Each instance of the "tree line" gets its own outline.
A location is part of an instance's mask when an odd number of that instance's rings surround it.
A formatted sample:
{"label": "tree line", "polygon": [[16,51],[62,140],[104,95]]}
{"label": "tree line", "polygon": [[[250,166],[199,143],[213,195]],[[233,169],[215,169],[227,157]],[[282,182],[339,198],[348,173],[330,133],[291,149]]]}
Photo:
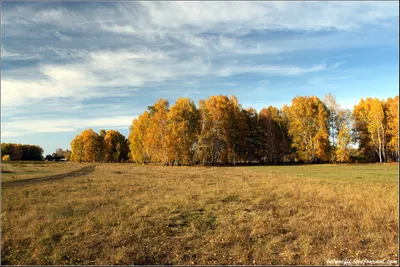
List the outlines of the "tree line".
{"label": "tree line", "polygon": [[[190,98],[179,98],[171,108],[167,100],[161,99],[151,106],[131,124],[129,138],[130,156],[133,161],[146,164],[150,162],[184,165],[199,164],[217,164],[234,165],[240,163],[262,163],[275,164],[289,162],[319,163],[324,162],[342,163],[347,162],[376,162],[399,161],[398,142],[398,96],[384,100],[373,98],[361,99],[352,112],[347,109],[342,109],[333,95],[329,94],[322,100],[315,96],[299,96],[293,99],[291,106],[285,105],[280,109],[270,106],[258,112],[252,108],[243,108],[235,96],[228,97],[223,95],[213,96],[199,102],[198,108]],[[351,144],[358,144],[357,149]]]}
{"label": "tree line", "polygon": [[[384,162],[399,161],[398,96],[384,100],[373,98],[361,99],[352,111],[340,107],[333,95],[329,94],[322,100],[315,96],[299,96],[293,99],[291,105],[284,105],[281,109],[271,106],[264,108],[259,112],[252,108],[242,108],[234,94],[230,97],[221,95],[213,96],[199,101],[198,108],[190,98],[180,98],[170,107],[168,100],[160,99],[146,110],[137,118],[133,120],[128,138],[115,130],[100,130],[99,135],[91,129],[84,130],[71,141],[71,151],[59,149],[52,155],[46,155],[48,159],[64,158],[79,162],[121,162],[130,161],[147,164],[151,162],[169,165],[217,164],[232,165],[245,163],[272,164],[302,162],[309,163]],[[40,146],[8,143],[1,143],[2,160],[43,160],[43,150]]]}
{"label": "tree line", "polygon": [[213,96],[199,102],[197,107],[190,98],[179,98],[171,107],[166,99],[160,99],[146,110],[131,123],[128,139],[115,130],[101,130],[99,134],[89,129],[76,136],[71,143],[71,160],[83,162],[116,162],[131,161],[144,164],[153,163],[162,163],[166,165],[189,165],[198,164],[209,165],[270,164],[293,163],[297,162],[312,163],[380,162],[399,161],[398,127],[398,96],[384,100],[373,98],[362,99],[354,107],[353,111],[341,108],[333,95],[329,94],[322,100],[315,96],[298,96],[293,99],[291,105],[285,105],[279,109],[270,105],[258,112],[253,108],[242,108],[234,94],[230,97],[221,95]]}
{"label": "tree line", "polygon": [[24,144],[25,145],[10,143],[1,143],[1,156],[2,161],[35,161],[44,159],[50,161],[70,160],[71,151],[67,149],[65,151],[61,148],[56,149],[54,153],[46,155],[43,159],[43,150],[40,146],[36,145],[32,145]]}
{"label": "tree line", "polygon": [[4,161],[11,160],[15,161],[22,160],[42,160],[43,158],[42,153],[43,155],[43,150],[40,146],[36,145],[21,144],[9,143],[2,143],[1,146],[1,150],[2,160]]}

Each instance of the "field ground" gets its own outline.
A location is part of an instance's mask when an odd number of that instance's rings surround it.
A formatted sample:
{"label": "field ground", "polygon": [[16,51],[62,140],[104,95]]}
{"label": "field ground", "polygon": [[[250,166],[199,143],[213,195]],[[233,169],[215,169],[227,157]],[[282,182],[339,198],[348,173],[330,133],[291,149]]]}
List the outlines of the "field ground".
{"label": "field ground", "polygon": [[45,163],[2,164],[2,169],[12,173],[2,173],[2,217],[1,264],[8,264],[157,264],[172,264],[179,265],[202,264],[258,265],[289,264],[305,265],[326,264],[327,259],[341,259],[398,260],[399,236],[398,165],[381,164],[347,165],[261,166],[245,167],[183,167],[141,166],[133,164],[83,164],[67,162],[49,162]]}
{"label": "field ground", "polygon": [[77,170],[83,166],[78,163],[68,162],[67,165],[66,162],[53,162],[39,161],[35,162],[29,161],[26,162],[22,161],[17,161],[19,162],[1,163],[2,177],[2,182],[17,181],[25,179],[29,179],[48,176],[53,175],[62,174]]}

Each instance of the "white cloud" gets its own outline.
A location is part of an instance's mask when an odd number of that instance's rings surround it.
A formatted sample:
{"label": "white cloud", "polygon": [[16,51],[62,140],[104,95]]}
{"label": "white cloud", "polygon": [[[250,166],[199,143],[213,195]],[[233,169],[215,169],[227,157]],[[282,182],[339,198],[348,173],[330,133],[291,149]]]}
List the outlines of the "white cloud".
{"label": "white cloud", "polygon": [[1,46],[1,57],[2,59],[11,60],[25,60],[37,58],[37,55],[27,55],[18,53],[10,52],[2,45]]}
{"label": "white cloud", "polygon": [[182,1],[160,2],[145,1],[132,3],[127,2],[117,3],[108,9],[100,5],[93,5],[87,6],[80,10],[73,11],[64,7],[37,9],[30,6],[21,5],[15,8],[10,12],[4,12],[2,20],[6,24],[28,26],[33,23],[46,23],[60,28],[78,30],[103,30],[123,34],[169,33],[171,35],[177,32],[188,31],[195,34],[205,32],[218,32],[231,33],[239,36],[253,29],[306,31],[336,30],[343,31],[355,30],[366,25],[387,25],[389,20],[398,19],[398,2],[394,1],[382,2],[282,2],[241,2],[237,1],[231,2],[186,2]]}
{"label": "white cloud", "polygon": [[[116,89],[112,87],[122,87],[143,86],[149,83],[165,81],[171,79],[181,79],[191,77],[219,76],[224,77],[246,73],[258,73],[287,76],[323,71],[329,69],[325,64],[320,64],[309,67],[302,67],[294,65],[277,65],[267,64],[247,66],[232,63],[226,66],[204,61],[201,57],[195,57],[182,61],[166,53],[154,51],[131,51],[125,50],[111,51],[107,50],[89,53],[88,57],[82,62],[78,63],[57,65],[53,64],[42,65],[39,70],[47,79],[40,78],[36,80],[2,78],[2,105],[7,106],[16,106],[25,104],[29,101],[35,99],[71,98],[83,99],[104,97],[111,94],[115,95],[133,94],[133,90]],[[98,87],[110,87],[101,91]],[[330,68],[336,68],[337,64]]]}
{"label": "white cloud", "polygon": [[97,128],[128,127],[132,124],[132,120],[137,117],[132,115],[133,116],[119,116],[95,118],[90,118],[82,119],[78,118],[72,119],[62,119],[64,118],[56,119],[30,119],[18,120],[7,122],[2,122],[2,131],[1,135],[4,137],[16,136],[21,135],[36,133],[63,132],[67,132],[90,128]]}
{"label": "white cloud", "polygon": [[350,30],[358,28],[366,24],[381,24],[388,18],[393,18],[398,17],[398,3],[394,2],[292,2],[174,2],[147,2],[140,2],[147,10],[153,24],[160,27],[176,29],[186,26],[197,27],[203,29],[204,31],[216,28],[222,29],[226,32],[253,28],[262,29],[287,30],[321,30],[325,29]]}
{"label": "white cloud", "polygon": [[226,67],[221,69],[217,71],[217,75],[224,77],[238,74],[249,73],[258,73],[274,75],[281,75],[286,76],[299,75],[312,72],[317,72],[322,71],[327,69],[327,66],[324,64],[320,64],[310,67],[306,67],[304,68],[292,65],[286,65],[288,66],[280,65],[270,65],[248,66],[238,66]]}
{"label": "white cloud", "polygon": [[102,30],[116,33],[123,34],[136,34],[138,33],[132,26],[128,25],[124,25],[122,26],[114,24],[110,25],[102,23],[101,28]]}
{"label": "white cloud", "polygon": [[126,50],[110,51],[111,50],[99,51],[90,53],[90,60],[92,60],[94,64],[105,65],[114,67],[122,64],[126,64],[130,62],[139,61],[148,61],[155,62],[164,61],[170,59],[169,55],[164,52],[158,51],[154,51],[147,49],[136,51],[131,51],[124,49]]}
{"label": "white cloud", "polygon": [[[264,74],[268,80],[272,76],[298,76],[310,73],[326,72],[340,67],[343,62],[332,62],[326,63],[325,59],[314,60],[310,63],[284,61],[285,53],[303,50],[329,50],[346,47],[356,47],[372,44],[393,42],[391,34],[395,32],[392,20],[398,19],[398,3],[357,2],[166,2],[125,2],[112,5],[83,5],[82,9],[69,9],[67,5],[55,8],[36,5],[17,5],[11,10],[2,13],[3,37],[8,40],[14,37],[26,38],[26,44],[12,46],[12,52],[2,46],[2,58],[7,60],[36,58],[40,61],[39,65],[22,68],[19,72],[12,69],[3,70],[1,102],[6,114],[13,114],[13,110],[23,111],[34,101],[39,106],[48,107],[49,101],[69,110],[81,110],[82,101],[111,96],[133,97],[137,92],[135,88],[145,91],[147,86],[157,84],[160,90],[171,81],[197,88],[205,79],[220,79],[246,73]],[[41,131],[69,131],[83,125],[83,121],[62,121],[44,119],[34,121],[38,127],[26,120],[14,120],[5,125],[5,135]],[[380,26],[362,35],[357,30],[371,25]],[[278,31],[282,34],[271,39],[263,30]],[[390,28],[389,33],[380,35],[381,27]],[[322,82],[315,77],[309,82],[317,84]],[[256,89],[263,88],[269,84],[257,84]],[[98,124],[104,124],[106,119],[97,119]],[[259,34],[258,38],[251,37],[255,30]],[[89,119],[85,125],[96,122]],[[294,34],[286,39],[288,32]],[[29,45],[32,38],[34,45]],[[40,42],[45,44],[36,46]]]}
{"label": "white cloud", "polygon": [[60,96],[60,92],[64,90],[64,88],[56,87],[56,85],[45,81],[23,81],[11,79],[2,79],[1,84],[2,89],[1,92],[1,101],[3,107],[10,106],[17,106],[25,104],[27,100],[32,99],[42,99],[56,97]]}

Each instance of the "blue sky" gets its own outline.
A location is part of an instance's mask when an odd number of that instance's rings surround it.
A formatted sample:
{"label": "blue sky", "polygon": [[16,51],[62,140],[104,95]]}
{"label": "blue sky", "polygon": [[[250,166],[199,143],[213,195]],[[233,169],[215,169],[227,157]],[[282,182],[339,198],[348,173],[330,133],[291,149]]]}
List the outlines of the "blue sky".
{"label": "blue sky", "polygon": [[47,155],[60,147],[66,150],[74,136],[84,129],[117,129],[127,137],[131,121],[159,98],[166,98],[172,105],[178,97],[189,97],[196,101],[217,94],[236,95],[244,107],[253,107],[259,110],[270,105],[280,107],[298,95],[315,95],[322,98],[331,91],[343,107],[351,109],[362,97],[388,98],[398,94],[399,2],[310,2],[166,2],[66,3],[2,3],[1,32],[2,75],[1,80],[2,127],[1,132],[2,141],[42,145]]}

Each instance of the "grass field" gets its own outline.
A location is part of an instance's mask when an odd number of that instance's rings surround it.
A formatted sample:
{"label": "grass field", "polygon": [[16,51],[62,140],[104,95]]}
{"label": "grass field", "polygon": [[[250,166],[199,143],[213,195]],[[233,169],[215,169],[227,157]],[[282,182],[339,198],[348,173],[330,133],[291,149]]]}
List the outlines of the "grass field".
{"label": "grass field", "polygon": [[[341,259],[398,260],[399,236],[398,165],[380,164],[352,165],[257,166],[251,167],[182,167],[142,166],[131,164],[81,164],[68,162],[33,164],[3,164],[1,168],[12,172],[2,174],[2,237],[1,264],[170,264],[181,265],[202,264],[259,265],[290,264],[303,265],[326,264],[327,259]],[[60,176],[61,172],[69,175]]]}

